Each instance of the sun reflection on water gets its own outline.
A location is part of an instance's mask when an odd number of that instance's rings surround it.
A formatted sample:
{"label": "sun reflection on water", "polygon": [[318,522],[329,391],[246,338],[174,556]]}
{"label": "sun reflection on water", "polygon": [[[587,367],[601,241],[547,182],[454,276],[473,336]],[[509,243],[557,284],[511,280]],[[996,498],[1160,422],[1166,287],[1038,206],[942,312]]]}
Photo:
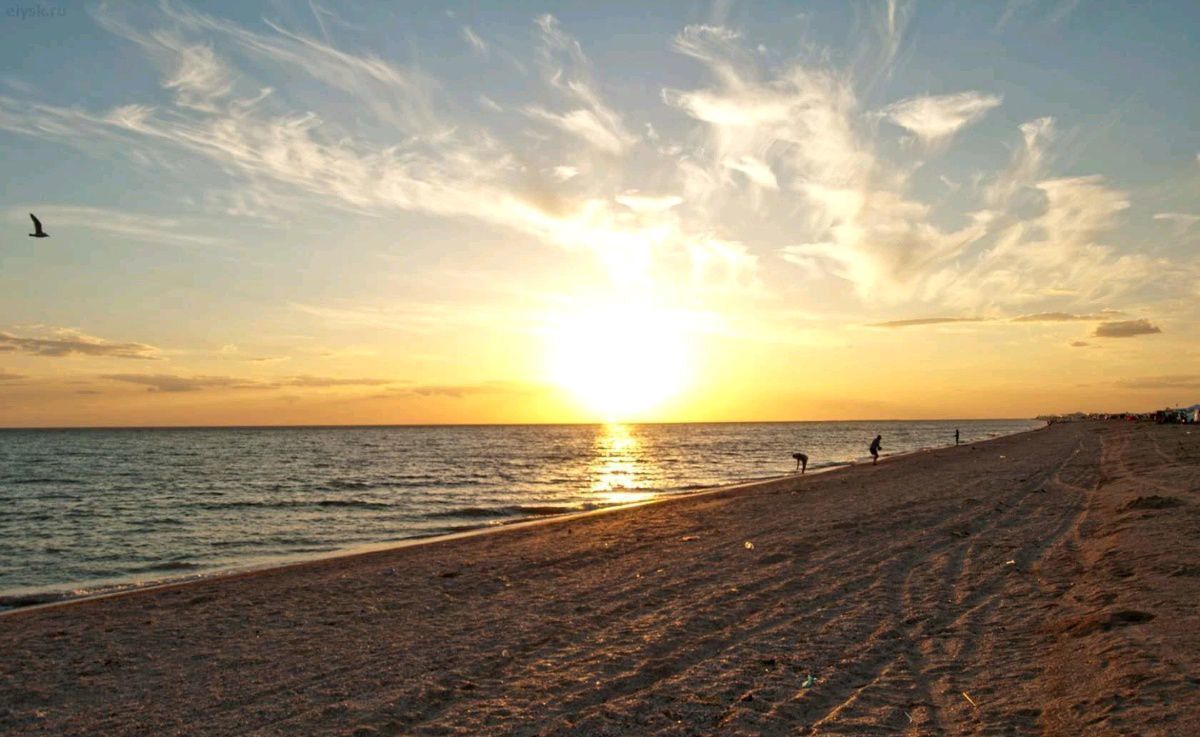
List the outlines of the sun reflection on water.
{"label": "sun reflection on water", "polygon": [[598,501],[610,504],[630,503],[648,500],[656,495],[652,492],[639,489],[638,479],[646,476],[649,470],[640,452],[640,442],[627,425],[608,424],[601,427],[596,437],[594,458],[589,469],[589,474],[592,478],[591,490]]}

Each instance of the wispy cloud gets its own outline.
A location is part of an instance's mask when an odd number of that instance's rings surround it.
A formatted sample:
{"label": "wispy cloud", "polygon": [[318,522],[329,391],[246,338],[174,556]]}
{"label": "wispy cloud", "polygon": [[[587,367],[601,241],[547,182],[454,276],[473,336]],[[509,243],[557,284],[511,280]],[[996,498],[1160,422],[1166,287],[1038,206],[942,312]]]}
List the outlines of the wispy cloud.
{"label": "wispy cloud", "polygon": [[536,22],[542,34],[542,52],[544,77],[549,86],[558,91],[569,104],[579,106],[562,112],[554,112],[535,105],[525,109],[530,116],[549,123],[589,143],[595,148],[610,154],[619,154],[636,141],[636,137],[626,129],[620,115],[603,101],[592,79],[591,64],[577,39],[566,32],[552,15],[547,14],[538,18]]}
{"label": "wispy cloud", "polygon": [[[703,207],[739,180],[750,187],[752,206],[764,202],[763,193],[776,189],[800,195],[804,216],[797,225],[811,233],[810,241],[787,247],[783,257],[810,272],[817,270],[848,280],[864,298],[898,301],[924,296],[931,301],[954,280],[948,273],[933,284],[924,281],[988,233],[988,218],[974,216],[962,230],[943,232],[930,223],[930,207],[905,195],[903,173],[885,166],[862,131],[865,117],[859,109],[852,78],[820,61],[800,62],[774,72],[759,68],[754,55],[742,49],[738,33],[723,27],[689,26],[675,40],[675,49],[705,64],[714,79],[712,88],[694,90],[666,89],[663,99],[705,125],[710,135],[705,150],[707,162],[685,163],[685,197]],[[890,7],[889,34],[899,33],[898,9]],[[729,172],[737,172],[743,179],[731,179]]]}
{"label": "wispy cloud", "polygon": [[882,113],[896,124],[913,133],[925,143],[931,145],[945,142],[961,129],[979,120],[990,110],[1001,104],[1001,97],[974,91],[953,94],[916,97],[897,102],[883,109]]}
{"label": "wispy cloud", "polygon": [[1104,322],[1097,326],[1092,336],[1097,337],[1107,337],[1112,338],[1133,337],[1142,335],[1157,334],[1162,332],[1160,328],[1152,324],[1146,319],[1136,319],[1138,320]]}
{"label": "wispy cloud", "polygon": [[24,337],[5,332],[0,332],[0,350],[6,349],[44,357],[93,356],[132,359],[155,360],[159,358],[159,350],[151,345],[132,342],[115,342],[92,336],[70,329],[61,328],[50,331],[51,337]]}
{"label": "wispy cloud", "polygon": [[151,392],[174,393],[193,392],[208,389],[256,389],[269,388],[269,386],[252,381],[226,376],[182,376],[170,374],[135,374],[119,373],[100,375],[104,379],[147,386]]}
{"label": "wispy cloud", "polygon": [[[996,317],[987,318],[975,317],[935,317],[898,320],[871,324],[870,327],[884,327],[893,328],[948,323],[972,322],[1011,323],[1043,323],[1108,321],[1123,314],[1118,310],[1103,310],[1093,314],[1081,314],[1062,312],[1047,312],[1022,315],[1010,318]],[[1146,321],[1132,321],[1128,323],[1104,323],[1114,325],[1125,325]]]}
{"label": "wispy cloud", "polygon": [[1119,380],[1113,383],[1119,387],[1129,389],[1142,389],[1146,390],[1161,389],[1200,389],[1200,375],[1174,375],[1152,376]]}
{"label": "wispy cloud", "polygon": [[[1097,177],[1048,178],[1045,174],[1055,127],[1052,118],[1033,119],[1019,127],[1021,142],[1008,169],[986,176],[977,207],[964,213],[957,228],[938,227],[933,207],[910,194],[909,169],[884,160],[871,133],[871,114],[860,111],[854,77],[819,55],[778,68],[764,68],[734,30],[717,26],[689,26],[674,40],[676,50],[705,64],[714,83],[705,89],[664,89],[664,100],[701,123],[709,134],[701,153],[680,161],[685,201],[698,208],[728,206],[732,192],[745,191],[748,205],[765,217],[788,217],[805,239],[778,251],[783,259],[802,268],[808,277],[820,274],[846,279],[864,301],[894,303],[927,303],[964,311],[1005,311],[1056,301],[1081,306],[1114,300],[1156,281],[1166,263],[1145,255],[1121,253],[1101,240],[1129,205],[1129,198]],[[930,143],[943,141],[1000,103],[999,97],[977,91],[909,99],[888,108],[886,114]],[[902,25],[897,16],[882,24],[890,38]],[[800,199],[776,203],[770,195],[774,189]],[[888,6],[889,15],[901,13],[898,7]]]}
{"label": "wispy cloud", "polygon": [[954,317],[931,317],[927,318],[921,318],[898,320],[869,324],[870,327],[897,328],[929,325],[955,323],[982,322],[986,320],[982,318]]}
{"label": "wispy cloud", "polygon": [[397,383],[396,379],[368,378],[348,378],[301,375],[286,378],[278,382],[279,385],[297,387],[320,388],[355,386],[379,386]]}
{"label": "wispy cloud", "polygon": [[118,373],[100,375],[104,379],[147,386],[151,392],[173,393],[192,392],[204,390],[267,390],[287,387],[308,388],[367,387],[383,386],[400,382],[391,379],[330,377],[306,375],[283,377],[276,379],[261,379],[213,375],[182,375],[161,373],[147,374]]}
{"label": "wispy cloud", "polygon": [[461,32],[463,39],[470,45],[474,52],[482,56],[486,56],[488,52],[489,48],[488,44],[481,38],[468,26],[463,26]]}
{"label": "wispy cloud", "polygon": [[605,120],[593,110],[585,109],[577,109],[561,113],[554,113],[537,106],[531,106],[525,109],[531,117],[547,122],[586,141],[599,150],[612,154],[621,154],[632,140],[619,129],[612,126],[610,121]]}
{"label": "wispy cloud", "polygon": [[392,396],[412,396],[460,398],[479,395],[525,395],[537,392],[537,386],[516,382],[493,381],[474,384],[425,384],[398,389]]}
{"label": "wispy cloud", "polygon": [[13,381],[25,378],[27,378],[25,375],[3,371],[0,371],[0,382],[9,381]]}
{"label": "wispy cloud", "polygon": [[1051,312],[1022,315],[1011,319],[1015,322],[1062,322],[1107,320],[1122,314],[1118,311],[1112,310],[1106,310],[1093,314],[1077,314],[1061,312]]}
{"label": "wispy cloud", "polygon": [[1181,235],[1187,231],[1200,220],[1200,215],[1188,213],[1168,212],[1160,212],[1153,215],[1154,221],[1160,221],[1169,223],[1173,228],[1177,235]]}
{"label": "wispy cloud", "polygon": [[1001,31],[1012,21],[1019,19],[1041,31],[1050,30],[1065,21],[1080,5],[1080,0],[1057,0],[1053,2],[1039,2],[1035,0],[1009,0],[996,25],[996,30]]}

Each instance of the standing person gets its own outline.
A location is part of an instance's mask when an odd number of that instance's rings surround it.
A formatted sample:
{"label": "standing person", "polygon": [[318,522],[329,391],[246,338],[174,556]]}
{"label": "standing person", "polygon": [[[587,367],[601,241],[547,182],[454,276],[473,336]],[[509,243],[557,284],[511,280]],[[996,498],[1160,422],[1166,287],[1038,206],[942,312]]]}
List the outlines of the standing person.
{"label": "standing person", "polygon": [[877,463],[879,455],[879,451],[881,450],[881,435],[877,435],[870,445],[869,450],[873,458],[873,465]]}
{"label": "standing person", "polygon": [[806,454],[799,452],[793,454],[793,458],[797,461],[797,469],[803,474],[806,469],[808,458]]}
{"label": "standing person", "polygon": [[958,428],[956,428],[955,433],[955,442],[956,446],[960,444],[960,433]]}

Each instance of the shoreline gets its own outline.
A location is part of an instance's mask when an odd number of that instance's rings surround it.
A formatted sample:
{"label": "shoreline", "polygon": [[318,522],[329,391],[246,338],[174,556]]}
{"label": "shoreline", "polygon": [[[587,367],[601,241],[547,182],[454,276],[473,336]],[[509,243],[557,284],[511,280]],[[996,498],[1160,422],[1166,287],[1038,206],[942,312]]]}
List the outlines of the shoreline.
{"label": "shoreline", "polygon": [[[127,588],[75,596],[65,592],[62,599],[28,604],[0,604],[0,618],[19,612],[70,605],[94,600],[119,597],[143,592],[174,588],[231,577],[238,577],[344,558],[349,558],[394,550],[452,542],[480,536],[520,530],[653,505],[665,502],[739,490],[745,490],[794,478],[801,478],[797,473],[661,495],[647,500],[610,505],[594,509],[537,516],[529,516],[471,526],[467,529],[351,546],[316,554],[302,554],[296,557],[215,569],[173,579],[141,583],[129,580]],[[60,592],[50,589],[43,591],[0,595],[0,602],[12,598],[55,596]],[[812,470],[803,477],[850,468],[856,464],[852,462]],[[121,579],[112,582],[106,581],[98,585],[122,586],[126,581]],[[929,451],[919,450],[885,457],[894,458]]]}
{"label": "shoreline", "polygon": [[[464,529],[333,549],[323,553],[267,558],[228,567],[220,567],[192,574],[142,582],[132,578],[124,578],[96,581],[95,586],[109,589],[76,595],[57,587],[48,587],[34,591],[17,589],[12,593],[0,594],[0,619],[16,613],[71,605],[95,600],[126,596],[146,591],[169,589],[344,558],[349,558],[394,550],[452,542],[479,536],[531,528],[553,523],[561,523],[600,514],[619,512],[661,503],[715,494],[746,491],[788,480],[798,480],[850,469],[867,464],[860,459],[810,469],[805,475],[793,473],[670,493],[663,493],[650,499],[551,515],[518,517],[511,520],[468,526]],[[1047,429],[1049,424],[1042,426],[963,444],[930,447],[880,456],[880,463],[887,463],[927,453],[982,444]],[[6,602],[47,598],[51,600],[15,604]]]}

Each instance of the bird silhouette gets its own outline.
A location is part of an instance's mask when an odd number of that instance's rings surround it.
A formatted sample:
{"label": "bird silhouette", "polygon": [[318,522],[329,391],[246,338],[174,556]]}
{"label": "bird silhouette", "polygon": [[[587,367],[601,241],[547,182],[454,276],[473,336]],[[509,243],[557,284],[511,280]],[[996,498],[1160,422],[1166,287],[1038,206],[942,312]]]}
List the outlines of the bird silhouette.
{"label": "bird silhouette", "polygon": [[42,238],[50,237],[43,229],[41,221],[33,214],[29,213],[34,225],[35,231],[36,232],[28,234],[31,237]]}

